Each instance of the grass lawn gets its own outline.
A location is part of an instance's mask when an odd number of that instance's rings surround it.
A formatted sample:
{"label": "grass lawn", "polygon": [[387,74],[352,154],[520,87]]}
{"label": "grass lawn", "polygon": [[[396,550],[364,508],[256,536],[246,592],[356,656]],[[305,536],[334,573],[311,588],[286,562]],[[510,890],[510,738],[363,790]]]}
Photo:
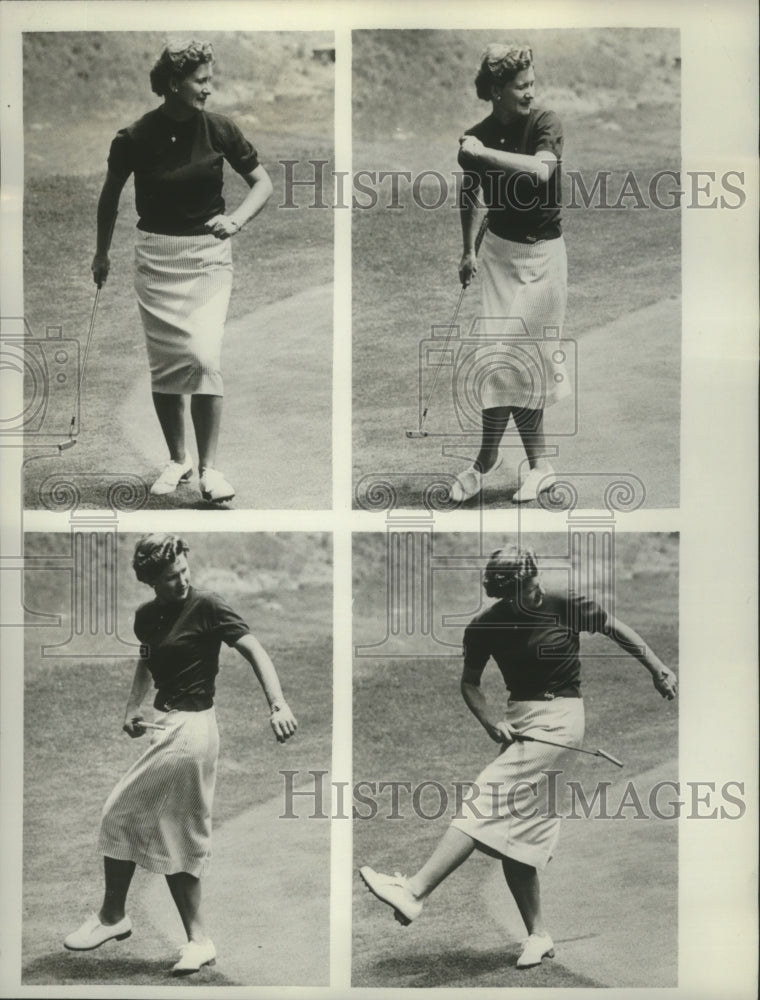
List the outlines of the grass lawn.
{"label": "grass lawn", "polygon": [[[432,821],[412,812],[408,793],[400,792],[401,818],[391,818],[391,791],[378,794],[378,815],[354,820],[354,870],[366,862],[381,871],[413,873],[429,854],[454,810],[452,782],[473,780],[496,750],[466,707],[459,692],[461,658],[455,654],[445,658],[356,658],[354,672],[354,781],[439,781],[451,797],[447,813]],[[500,925],[484,911],[483,884],[494,871],[494,861],[477,854],[436,892],[423,916],[411,928],[402,929],[357,879],[354,904],[353,986],[601,986],[562,969],[561,956],[524,976],[513,967],[518,945],[505,940]],[[582,649],[587,748],[603,747],[626,764],[624,774],[631,778],[677,755],[678,705],[662,702],[645,670],[602,637],[583,636]],[[621,543],[615,614],[642,634],[666,663],[676,668],[678,656],[678,586],[675,568],[656,573],[631,574],[639,537]],[[366,568],[381,562],[368,560],[374,541],[363,538],[361,564],[368,572],[356,583],[354,641],[360,643],[377,637],[384,607],[384,579]],[[477,576],[451,574],[437,588],[433,615],[462,613],[477,601]],[[573,755],[574,776],[586,785],[598,777],[614,777],[593,757]],[[504,688],[496,666],[489,664],[482,684],[490,702],[503,702]],[[651,536],[669,555],[674,567],[678,543],[663,536]],[[423,811],[434,816],[440,799],[433,789],[421,800]],[[450,536],[447,554],[467,552],[466,536]],[[369,816],[369,807],[359,804],[360,815]],[[614,868],[614,856],[606,861]]]}

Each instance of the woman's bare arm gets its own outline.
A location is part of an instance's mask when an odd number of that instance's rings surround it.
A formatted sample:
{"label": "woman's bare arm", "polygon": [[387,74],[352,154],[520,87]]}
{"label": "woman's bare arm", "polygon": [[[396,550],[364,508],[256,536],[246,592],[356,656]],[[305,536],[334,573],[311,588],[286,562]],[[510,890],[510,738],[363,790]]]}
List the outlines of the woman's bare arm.
{"label": "woman's bare arm", "polygon": [[146,695],[152,684],[152,677],[145,663],[141,660],[137,662],[126,709],[123,730],[133,738],[141,736],[147,731],[141,725],[143,718],[141,707]]}
{"label": "woman's bare arm", "polygon": [[234,644],[234,648],[250,663],[267,699],[270,710],[270,723],[279,742],[284,742],[295,733],[298,724],[283,695],[278,675],[273,663],[261,644],[254,636],[248,633]]}
{"label": "woman's bare arm", "polygon": [[106,176],[99,199],[97,209],[97,227],[96,250],[91,267],[95,283],[100,287],[107,279],[110,268],[109,251],[121,194],[126,180],[118,177],[109,170]]}
{"label": "woman's bare arm", "polygon": [[608,616],[607,624],[609,632],[605,632],[620,648],[640,662],[651,674],[655,688],[663,697],[669,700],[673,700],[677,692],[677,681],[675,673],[667,667],[643,640],[639,634],[623,622],[612,616]]}
{"label": "woman's bare arm", "polygon": [[480,227],[482,216],[485,211],[477,192],[466,187],[462,177],[458,177],[458,199],[463,245],[462,257],[459,266],[459,275],[461,283],[464,287],[468,286],[477,272],[477,255],[475,247],[476,238]]}
{"label": "woman's bare arm", "polygon": [[470,158],[477,163],[479,170],[487,172],[488,170],[501,171],[508,174],[523,173],[540,183],[546,183],[555,171],[558,162],[555,154],[548,150],[542,150],[532,155],[515,153],[488,148],[475,136],[467,135],[460,138],[460,152],[465,159]]}
{"label": "woman's bare arm", "polygon": [[249,192],[241,203],[233,212],[224,215],[220,214],[213,217],[205,224],[210,233],[220,239],[230,238],[240,231],[245,224],[258,215],[270,198],[273,192],[273,185],[267,172],[262,165],[258,165],[253,171],[243,176],[249,187]]}
{"label": "woman's bare arm", "polygon": [[482,690],[480,684],[484,666],[470,666],[465,663],[460,684],[460,689],[465,702],[470,710],[486,731],[492,740],[501,744],[508,744],[514,741],[514,731],[506,722],[495,722],[491,720],[486,696]]}

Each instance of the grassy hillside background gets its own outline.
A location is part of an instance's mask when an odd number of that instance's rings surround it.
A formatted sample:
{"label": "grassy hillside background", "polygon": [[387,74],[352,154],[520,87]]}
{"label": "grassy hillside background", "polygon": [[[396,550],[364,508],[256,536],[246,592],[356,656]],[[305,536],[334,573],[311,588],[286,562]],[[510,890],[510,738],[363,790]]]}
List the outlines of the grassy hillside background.
{"label": "grassy hillside background", "polygon": [[[26,168],[28,173],[103,173],[109,141],[115,131],[162,102],[150,91],[149,72],[169,36],[158,32],[37,32],[24,34],[24,112]],[[233,116],[248,134],[274,137],[283,132],[332,139],[334,65],[314,57],[314,51],[333,46],[331,32],[202,32],[196,36],[213,44],[215,50],[214,91],[209,110]]]}
{"label": "grassy hillside background", "polygon": [[667,108],[678,110],[680,103],[679,36],[676,30],[650,29],[571,29],[510,32],[501,30],[481,31],[355,31],[352,50],[354,141],[358,146],[396,140],[399,155],[408,155],[421,137],[432,140],[434,150],[437,136],[451,144],[465,128],[490,113],[490,105],[478,100],[473,86],[481,54],[487,43],[510,40],[533,47],[537,82],[537,105],[554,108],[566,124],[568,138],[577,130],[587,139],[587,130],[573,127],[582,123],[620,132],[628,121],[645,120],[656,130],[678,128],[678,118],[666,113]]}

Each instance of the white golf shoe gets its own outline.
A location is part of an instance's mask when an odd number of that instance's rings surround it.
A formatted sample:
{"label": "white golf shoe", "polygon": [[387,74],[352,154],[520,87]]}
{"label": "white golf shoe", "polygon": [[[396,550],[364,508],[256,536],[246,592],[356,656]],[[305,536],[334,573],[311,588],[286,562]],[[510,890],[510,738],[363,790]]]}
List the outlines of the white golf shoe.
{"label": "white golf shoe", "polygon": [[203,471],[199,482],[201,494],[204,500],[212,502],[221,502],[231,500],[235,495],[235,491],[231,484],[227,481],[222,473],[215,469],[207,466]]}
{"label": "white golf shoe", "polygon": [[493,467],[486,473],[482,473],[475,468],[474,464],[459,475],[452,485],[449,496],[451,500],[458,503],[469,499],[477,495],[482,489],[486,478],[496,471],[502,465],[502,459],[500,455]]}
{"label": "white golf shoe", "polygon": [[543,957],[554,957],[554,947],[552,939],[545,933],[541,934],[531,934],[524,943],[522,951],[516,962],[517,967],[521,968],[525,968],[541,964]]}
{"label": "white golf shoe", "polygon": [[111,925],[102,924],[97,914],[93,912],[78,929],[67,936],[64,941],[64,948],[73,951],[89,951],[101,946],[105,942],[112,939],[123,940],[129,937],[132,932],[132,924],[130,918],[126,914],[118,923]]}
{"label": "white golf shoe", "polygon": [[207,937],[204,942],[189,941],[179,949],[180,953],[180,959],[172,968],[172,975],[178,976],[191,974],[198,971],[205,965],[214,965],[216,960],[216,950],[212,941]]}
{"label": "white golf shoe", "polygon": [[184,462],[176,462],[172,460],[167,464],[159,477],[152,485],[149,492],[154,495],[164,495],[169,494],[175,491],[179,483],[189,479],[192,473],[192,461],[187,457]]}
{"label": "white golf shoe", "polygon": [[363,866],[359,871],[360,876],[367,887],[377,898],[391,907],[394,911],[394,916],[399,923],[406,926],[414,920],[421,912],[424,904],[414,896],[409,887],[407,879],[398,873],[393,876],[377,872],[368,866]]}
{"label": "white golf shoe", "polygon": [[537,500],[539,494],[548,490],[556,483],[558,478],[551,466],[530,469],[512,499],[512,503],[523,503]]}

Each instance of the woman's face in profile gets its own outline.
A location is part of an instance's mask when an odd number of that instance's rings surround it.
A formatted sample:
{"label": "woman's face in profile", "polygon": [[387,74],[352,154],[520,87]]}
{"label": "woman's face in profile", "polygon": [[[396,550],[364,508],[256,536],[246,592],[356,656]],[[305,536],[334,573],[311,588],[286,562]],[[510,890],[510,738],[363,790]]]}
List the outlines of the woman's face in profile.
{"label": "woman's face in profile", "polygon": [[499,98],[494,101],[500,110],[512,116],[523,116],[528,114],[535,95],[535,74],[532,66],[520,71],[515,77],[500,86],[495,85],[493,89],[494,98]]}
{"label": "woman's face in profile", "polygon": [[187,108],[195,110],[203,110],[207,99],[212,91],[211,85],[213,74],[213,68],[211,63],[205,63],[198,66],[193,72],[176,83],[177,88],[174,97]]}
{"label": "woman's face in profile", "polygon": [[540,574],[523,582],[519,598],[522,607],[530,609],[537,609],[542,603],[545,591],[541,583],[541,579]]}
{"label": "woman's face in profile", "polygon": [[185,555],[181,554],[174,562],[164,567],[158,578],[152,584],[156,597],[160,603],[168,604],[182,602],[187,596],[190,584],[190,575],[189,566]]}

